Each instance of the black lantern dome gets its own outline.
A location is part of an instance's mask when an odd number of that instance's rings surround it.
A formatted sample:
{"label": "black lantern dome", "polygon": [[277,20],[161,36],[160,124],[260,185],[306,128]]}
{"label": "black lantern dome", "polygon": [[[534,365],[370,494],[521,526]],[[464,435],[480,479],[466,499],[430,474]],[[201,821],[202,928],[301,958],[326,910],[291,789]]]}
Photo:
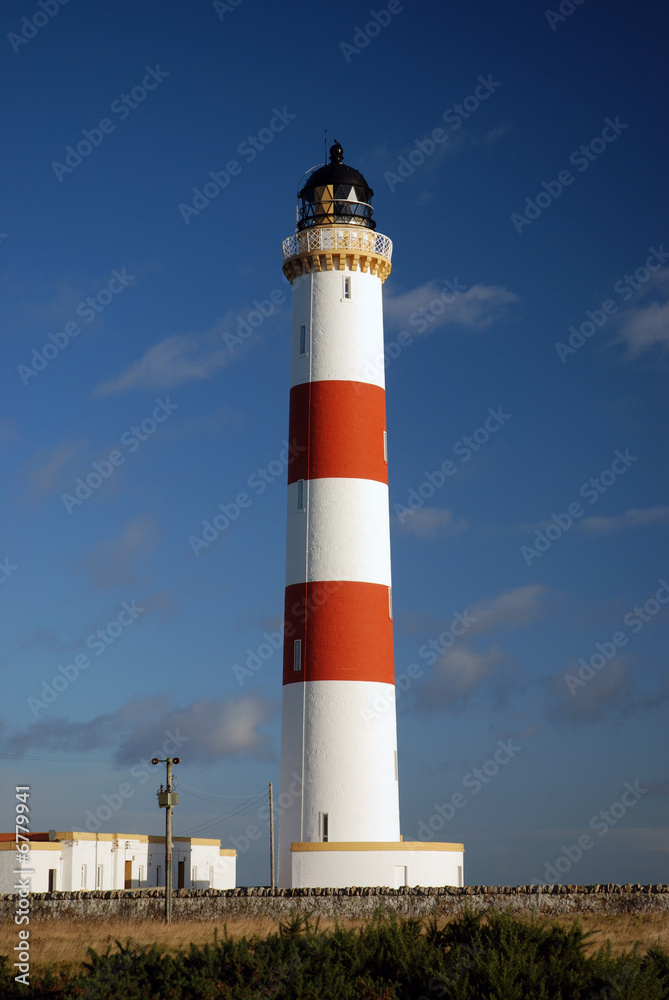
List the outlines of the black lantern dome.
{"label": "black lantern dome", "polygon": [[373,192],[360,172],[344,163],[342,146],[336,141],[330,148],[330,162],[313,171],[299,193],[299,215],[297,231],[318,226],[342,224],[359,226],[374,230],[376,225],[372,218],[371,200]]}

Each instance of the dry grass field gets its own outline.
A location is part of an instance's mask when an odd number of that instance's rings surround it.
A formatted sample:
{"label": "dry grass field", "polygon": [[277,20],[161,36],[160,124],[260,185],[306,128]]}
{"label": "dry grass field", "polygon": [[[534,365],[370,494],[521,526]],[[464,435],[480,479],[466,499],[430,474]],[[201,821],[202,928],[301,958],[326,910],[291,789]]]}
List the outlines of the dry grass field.
{"label": "dry grass field", "polygon": [[[89,921],[79,919],[30,921],[31,966],[35,969],[54,963],[76,964],[87,959],[87,949],[91,947],[102,953],[110,946],[115,951],[115,939],[125,944],[129,938],[135,944],[149,945],[153,943],[172,951],[186,950],[191,942],[200,945],[213,942],[215,927],[221,937],[224,932],[224,921],[177,921],[168,926],[158,921]],[[589,951],[593,951],[609,940],[614,954],[630,949],[638,942],[642,953],[658,943],[669,951],[669,916],[653,915],[618,915],[606,916],[584,915],[580,922],[586,931],[596,932],[590,940]],[[240,919],[227,922],[227,933],[234,937],[270,934],[278,930],[278,922],[269,918],[265,921]],[[10,954],[18,939],[16,925],[6,922],[0,925],[0,954]],[[572,917],[557,917],[555,922],[565,927],[574,922]],[[333,921],[321,920],[320,929],[325,930],[334,926]],[[339,922],[344,926],[360,926],[364,920]]]}

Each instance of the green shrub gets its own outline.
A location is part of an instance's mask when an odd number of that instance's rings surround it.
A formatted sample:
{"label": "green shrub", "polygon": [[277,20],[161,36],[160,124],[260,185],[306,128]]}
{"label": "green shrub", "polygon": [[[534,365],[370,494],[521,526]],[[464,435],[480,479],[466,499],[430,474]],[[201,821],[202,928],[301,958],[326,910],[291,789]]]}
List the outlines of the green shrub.
{"label": "green shrub", "polygon": [[669,955],[659,947],[643,955],[635,950],[613,958],[608,947],[586,956],[587,936],[577,922],[565,930],[545,920],[513,917],[492,911],[480,916],[470,912],[439,929],[436,920],[401,919],[380,912],[362,928],[356,930],[336,925],[333,931],[322,931],[310,915],[295,915],[267,937],[233,939],[214,935],[214,943],[169,955],[155,945],[142,947],[119,943],[100,955],[90,948],[88,961],[70,977],[51,970],[31,978],[30,989],[15,985],[7,959],[0,960],[0,1000],[30,996],[31,1000],[294,1000],[667,1000],[669,996]]}

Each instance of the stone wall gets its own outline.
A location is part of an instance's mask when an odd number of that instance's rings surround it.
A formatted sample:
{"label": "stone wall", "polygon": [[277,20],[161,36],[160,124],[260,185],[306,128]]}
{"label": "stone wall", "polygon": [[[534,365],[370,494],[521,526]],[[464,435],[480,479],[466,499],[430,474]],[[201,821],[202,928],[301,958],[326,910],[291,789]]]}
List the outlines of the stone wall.
{"label": "stone wall", "polygon": [[[325,917],[359,918],[371,916],[380,906],[404,916],[417,916],[433,914],[459,915],[468,907],[478,911],[493,908],[519,914],[540,914],[546,916],[565,914],[576,916],[581,913],[617,914],[626,913],[669,913],[669,885],[608,884],[587,886],[559,885],[503,887],[481,886],[426,888],[416,887],[390,888],[300,889],[239,888],[230,890],[176,890],[173,895],[173,919],[178,920],[225,920],[240,917],[288,918],[292,912],[311,913]],[[30,896],[30,920],[78,917],[89,919],[162,919],[164,914],[164,889],[123,890],[35,893]],[[14,920],[16,896],[0,894],[0,920]]]}

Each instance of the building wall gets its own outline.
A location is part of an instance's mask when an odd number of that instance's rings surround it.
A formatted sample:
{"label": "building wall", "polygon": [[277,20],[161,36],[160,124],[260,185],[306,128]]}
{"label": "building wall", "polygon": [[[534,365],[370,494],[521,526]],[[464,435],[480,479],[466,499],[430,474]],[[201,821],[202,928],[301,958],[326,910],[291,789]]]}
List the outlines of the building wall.
{"label": "building wall", "polygon": [[[56,869],[56,889],[62,888],[61,879],[62,866],[60,845],[46,842],[35,846],[40,850],[31,850],[29,855],[30,863],[27,867],[33,870],[35,874],[31,878],[31,886],[34,891],[47,891],[49,883],[49,869]],[[19,855],[15,843],[0,843],[0,893],[15,893],[15,885],[22,876],[14,872],[21,867],[17,862]]]}
{"label": "building wall", "polygon": [[130,888],[147,887],[148,853],[148,837],[141,835],[107,834],[94,834],[86,832],[73,832],[60,835],[63,863],[63,880],[62,889],[102,890],[125,888],[126,874],[126,861],[130,864]]}
{"label": "building wall", "polygon": [[225,849],[220,849],[219,855],[214,864],[214,888],[219,889],[232,889],[236,888],[236,851]]}
{"label": "building wall", "polygon": [[[47,892],[49,887],[49,869],[56,869],[56,891],[117,890],[126,888],[126,863],[130,864],[130,889],[151,888],[165,885],[164,838],[143,835],[97,834],[86,832],[59,833],[59,842],[32,841],[30,845],[29,862],[25,867],[34,871],[30,878],[32,892]],[[178,888],[179,860],[184,862],[184,889],[230,889],[236,886],[236,851],[220,849],[220,840],[196,838],[173,838],[173,887]],[[13,893],[18,876],[12,872],[18,867],[16,844],[5,842],[0,844],[0,893]]]}
{"label": "building wall", "polygon": [[[236,851],[220,849],[220,841],[212,841],[207,843],[193,844],[190,857],[191,879],[190,889],[205,889],[209,888],[224,889],[234,888],[236,884]],[[192,879],[193,870],[195,875]]]}
{"label": "building wall", "polygon": [[294,845],[292,851],[292,884],[294,888],[309,887],[323,887],[342,888],[353,886],[381,886],[396,889],[406,886],[463,886],[463,846],[454,844],[429,844],[401,842],[396,844],[339,844],[335,843]]}

